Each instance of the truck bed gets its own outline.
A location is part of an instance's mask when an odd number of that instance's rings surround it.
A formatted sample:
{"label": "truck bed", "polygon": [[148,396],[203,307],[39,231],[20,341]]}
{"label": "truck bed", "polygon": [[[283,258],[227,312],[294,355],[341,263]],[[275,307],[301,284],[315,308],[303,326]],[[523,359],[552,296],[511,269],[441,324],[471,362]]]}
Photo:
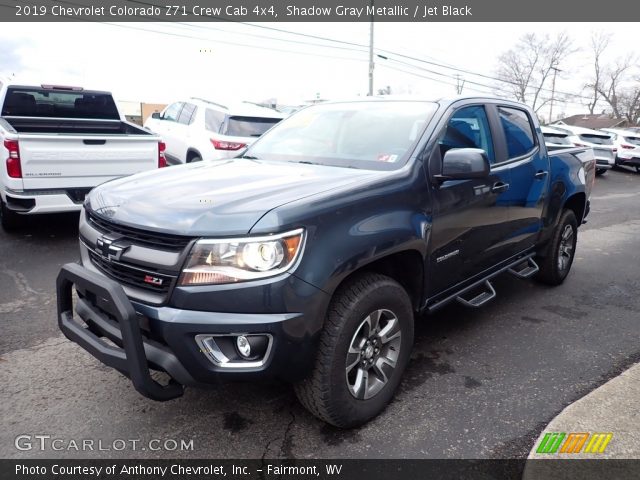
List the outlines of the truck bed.
{"label": "truck bed", "polygon": [[56,118],[14,117],[6,116],[8,117],[1,117],[3,127],[9,132],[21,134],[25,133],[52,134],[82,134],[111,135],[152,135],[152,133],[142,128],[130,123],[117,120],[68,119]]}

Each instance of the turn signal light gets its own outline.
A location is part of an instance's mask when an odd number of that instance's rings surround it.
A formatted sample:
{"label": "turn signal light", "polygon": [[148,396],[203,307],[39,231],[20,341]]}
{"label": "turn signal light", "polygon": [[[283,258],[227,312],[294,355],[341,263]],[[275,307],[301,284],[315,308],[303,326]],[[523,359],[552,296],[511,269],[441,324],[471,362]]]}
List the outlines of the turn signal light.
{"label": "turn signal light", "polygon": [[17,140],[4,140],[4,146],[7,150],[9,154],[8,158],[6,160],[6,165],[8,176],[12,178],[22,178],[21,164],[20,159],[19,145]]}

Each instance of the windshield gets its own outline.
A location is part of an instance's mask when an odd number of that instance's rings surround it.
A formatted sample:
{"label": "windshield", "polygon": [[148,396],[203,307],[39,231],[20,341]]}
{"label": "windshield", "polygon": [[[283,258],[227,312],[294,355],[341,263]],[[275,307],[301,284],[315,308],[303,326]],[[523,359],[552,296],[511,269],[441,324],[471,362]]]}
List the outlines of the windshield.
{"label": "windshield", "polygon": [[102,92],[63,90],[49,89],[34,87],[11,87],[7,91],[2,110],[2,116],[52,117],[82,119],[108,119],[119,120],[119,114],[111,94]]}
{"label": "windshield", "polygon": [[373,101],[316,105],[297,112],[270,131],[249,149],[247,156],[268,160],[280,160],[336,166],[381,170],[393,169],[404,163],[411,147],[420,136],[438,106],[434,103],[413,101]]}

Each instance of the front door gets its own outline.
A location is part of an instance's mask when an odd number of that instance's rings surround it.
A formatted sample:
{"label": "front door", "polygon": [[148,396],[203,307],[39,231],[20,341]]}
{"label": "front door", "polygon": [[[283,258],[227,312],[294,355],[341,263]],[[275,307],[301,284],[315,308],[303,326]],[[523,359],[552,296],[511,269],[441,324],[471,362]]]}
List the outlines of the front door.
{"label": "front door", "polygon": [[492,166],[491,173],[487,178],[445,181],[433,188],[433,212],[428,271],[428,296],[433,296],[494,265],[503,258],[504,252],[502,246],[508,236],[508,204],[503,200],[509,189],[510,173],[508,168],[492,167],[496,162],[496,152],[493,133],[485,107],[481,105],[470,105],[456,109],[440,133],[429,163],[429,169],[432,174],[434,166],[441,168],[443,156],[448,150],[458,148],[479,148],[485,151]]}

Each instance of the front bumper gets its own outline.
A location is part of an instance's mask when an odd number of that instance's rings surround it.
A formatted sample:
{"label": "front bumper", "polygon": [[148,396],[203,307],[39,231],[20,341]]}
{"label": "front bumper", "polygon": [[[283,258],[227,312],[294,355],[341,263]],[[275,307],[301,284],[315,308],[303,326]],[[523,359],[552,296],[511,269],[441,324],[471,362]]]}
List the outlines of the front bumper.
{"label": "front bumper", "polygon": [[[225,313],[185,310],[164,306],[152,306],[130,301],[121,286],[112,280],[76,264],[67,264],[62,267],[57,279],[58,317],[59,327],[66,337],[82,347],[103,363],[114,368],[130,378],[139,393],[155,400],[169,400],[182,395],[185,386],[198,386],[236,380],[253,381],[278,378],[287,381],[297,381],[307,373],[313,364],[320,326],[317,318],[309,318],[310,313],[256,314]],[[226,368],[213,362],[199,347],[195,337],[204,334],[265,334],[271,337],[273,343],[261,365],[247,368]],[[152,378],[150,370],[164,371],[172,378],[168,385],[162,385]],[[78,295],[74,313],[72,298],[74,285]]]}

